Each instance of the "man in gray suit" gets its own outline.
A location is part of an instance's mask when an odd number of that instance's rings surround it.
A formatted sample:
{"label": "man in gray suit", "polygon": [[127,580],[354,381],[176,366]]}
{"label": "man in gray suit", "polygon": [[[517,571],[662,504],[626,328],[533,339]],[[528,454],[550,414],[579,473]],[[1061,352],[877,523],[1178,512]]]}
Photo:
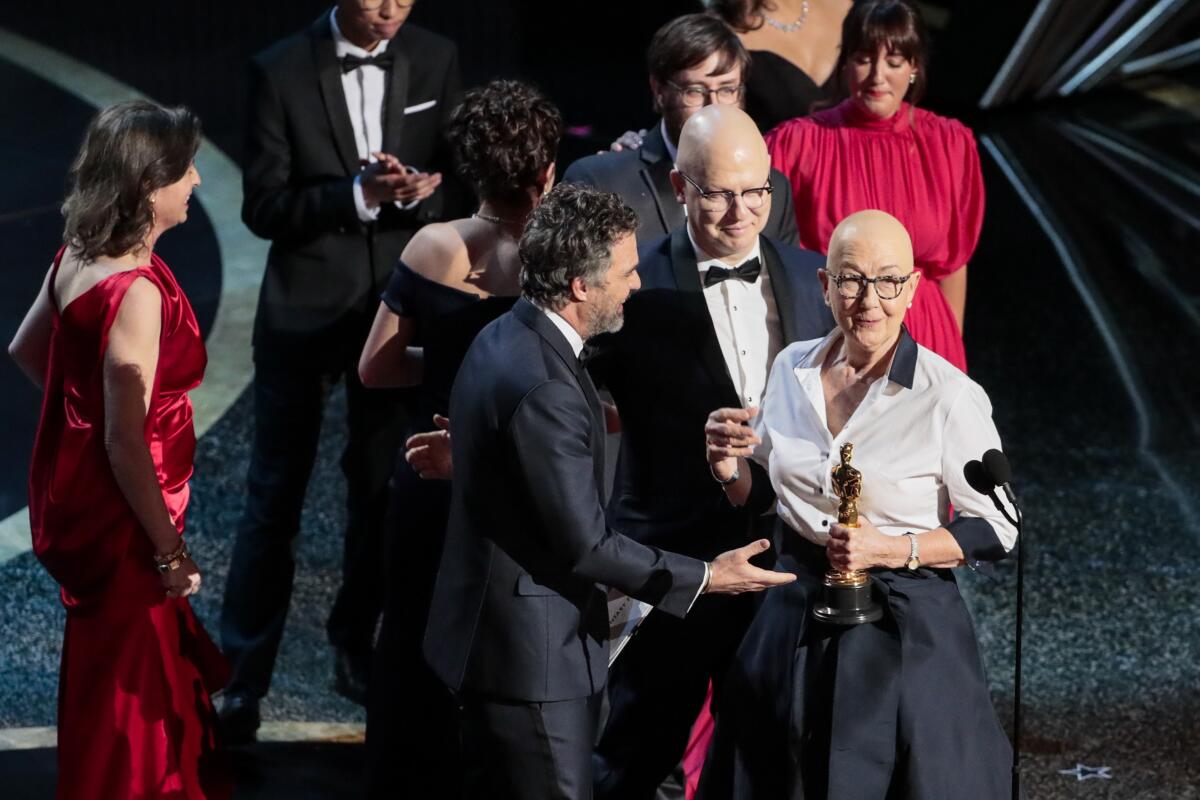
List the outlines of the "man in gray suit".
{"label": "man in gray suit", "polygon": [[[698,110],[711,104],[741,104],[744,90],[743,80],[751,58],[734,32],[723,21],[705,14],[689,14],[670,21],[656,32],[648,51],[649,82],[656,110],[662,114],[661,121],[648,132],[638,149],[594,155],[575,161],[567,170],[562,181],[582,183],[616,193],[636,212],[640,223],[636,233],[639,244],[643,246],[682,227],[685,217],[684,206],[677,201],[669,176],[674,167],[679,136],[685,122]],[[783,174],[772,168],[769,179],[774,203],[762,234],[789,245],[799,246],[790,184]]]}

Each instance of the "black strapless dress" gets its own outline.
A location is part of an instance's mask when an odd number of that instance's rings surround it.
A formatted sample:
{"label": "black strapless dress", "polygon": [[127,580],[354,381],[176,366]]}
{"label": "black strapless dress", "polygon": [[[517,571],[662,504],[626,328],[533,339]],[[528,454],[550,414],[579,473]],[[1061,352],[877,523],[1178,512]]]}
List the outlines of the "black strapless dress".
{"label": "black strapless dress", "polygon": [[[457,797],[453,783],[461,774],[455,700],[424,662],[422,644],[434,581],[440,560],[451,495],[449,481],[421,480],[400,454],[396,458],[385,536],[386,584],[382,626],[376,648],[368,704],[367,741],[370,772],[370,797]],[[432,415],[448,413],[450,391],[466,351],[480,330],[512,307],[516,297],[482,297],[429,280],[399,262],[381,299],[393,312],[416,323],[413,345],[424,348],[423,380],[411,402],[409,435],[433,430]]]}
{"label": "black strapless dress", "polygon": [[813,103],[831,99],[836,89],[836,81],[833,72],[823,85],[819,85],[803,70],[787,59],[771,51],[751,50],[752,64],[746,82],[746,111],[753,119],[764,134],[785,120],[809,115]]}

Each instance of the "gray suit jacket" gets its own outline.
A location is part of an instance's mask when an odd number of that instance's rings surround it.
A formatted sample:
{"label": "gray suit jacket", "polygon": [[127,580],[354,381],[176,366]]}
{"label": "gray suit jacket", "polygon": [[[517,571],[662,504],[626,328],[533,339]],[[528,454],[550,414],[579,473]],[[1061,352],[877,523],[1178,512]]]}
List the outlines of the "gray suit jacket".
{"label": "gray suit jacket", "polygon": [[[639,244],[644,244],[667,235],[683,225],[685,219],[683,207],[677,201],[668,177],[673,167],[660,126],[655,124],[638,150],[588,156],[576,161],[564,172],[563,181],[581,183],[618,194],[637,213],[639,220],[637,235]],[[782,173],[772,168],[769,180],[772,188],[770,216],[762,234],[770,238],[798,248],[799,242],[790,183]]]}

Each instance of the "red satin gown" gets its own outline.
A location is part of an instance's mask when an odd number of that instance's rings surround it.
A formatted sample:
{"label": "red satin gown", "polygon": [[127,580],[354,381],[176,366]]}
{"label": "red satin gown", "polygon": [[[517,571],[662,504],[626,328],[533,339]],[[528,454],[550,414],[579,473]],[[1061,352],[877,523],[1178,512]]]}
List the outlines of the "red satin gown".
{"label": "red satin gown", "polygon": [[836,225],[849,214],[866,209],[884,210],[905,225],[913,242],[915,266],[923,276],[904,322],[915,340],[965,371],[967,366],[961,331],[937,283],[968,263],[978,242],[984,212],[985,196],[975,139],[969,129],[959,122],[903,103],[894,116],[883,120],[869,114],[848,99],[834,108],[783,123],[765,136],[773,165],[790,179],[802,248],[827,253],[829,240]]}
{"label": "red satin gown", "polygon": [[195,446],[189,391],[199,385],[207,362],[203,342],[191,306],[165,263],[153,256],[151,264],[107,277],[55,314],[41,418],[30,473],[30,513],[34,553],[61,587],[61,599],[67,611],[60,675],[58,721],[58,799],[89,800],[229,798],[232,784],[215,739],[215,717],[209,695],[228,679],[225,661],[195,617],[187,598],[168,599],[153,563],[154,549],[117,485],[104,446],[103,360],[109,332],[126,291],[136,278],[145,277],[158,287],[163,301],[160,352],[144,431],[169,513],[182,534]]}

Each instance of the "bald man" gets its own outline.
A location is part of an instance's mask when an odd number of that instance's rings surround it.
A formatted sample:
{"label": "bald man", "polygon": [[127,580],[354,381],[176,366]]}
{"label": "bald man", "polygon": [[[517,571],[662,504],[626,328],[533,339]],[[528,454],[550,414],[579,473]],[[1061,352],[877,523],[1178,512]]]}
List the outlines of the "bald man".
{"label": "bald man", "polygon": [[[680,131],[677,168],[668,175],[676,202],[686,208],[686,225],[642,249],[639,270],[643,287],[625,303],[625,329],[600,342],[590,368],[594,377],[611,391],[622,423],[621,446],[609,514],[610,524],[640,542],[704,559],[773,531],[773,518],[754,517],[728,503],[705,463],[701,431],[712,408],[761,405],[768,371],[775,354],[790,342],[823,337],[834,323],[823,301],[817,273],[825,259],[762,235],[775,199],[769,187],[770,160],[754,121],[736,106],[712,105],[693,113]],[[704,596],[684,621],[653,612],[615,663],[609,682],[610,715],[594,759],[597,798],[648,800],[680,760],[712,679],[717,689],[752,614],[752,603]]]}
{"label": "bald man", "polygon": [[[684,224],[684,209],[677,201],[669,177],[675,163],[681,129],[691,116],[703,108],[724,104],[741,107],[744,93],[744,74],[751,59],[735,32],[716,16],[700,13],[678,16],[658,29],[648,49],[649,85],[656,111],[662,114],[660,122],[652,126],[638,149],[594,155],[576,161],[565,171],[562,181],[589,185],[618,194],[639,215],[638,240],[644,244],[674,231]],[[775,239],[798,246],[799,238],[793,210],[791,184],[781,172],[771,169],[769,178],[775,201],[767,219],[765,233]]]}

